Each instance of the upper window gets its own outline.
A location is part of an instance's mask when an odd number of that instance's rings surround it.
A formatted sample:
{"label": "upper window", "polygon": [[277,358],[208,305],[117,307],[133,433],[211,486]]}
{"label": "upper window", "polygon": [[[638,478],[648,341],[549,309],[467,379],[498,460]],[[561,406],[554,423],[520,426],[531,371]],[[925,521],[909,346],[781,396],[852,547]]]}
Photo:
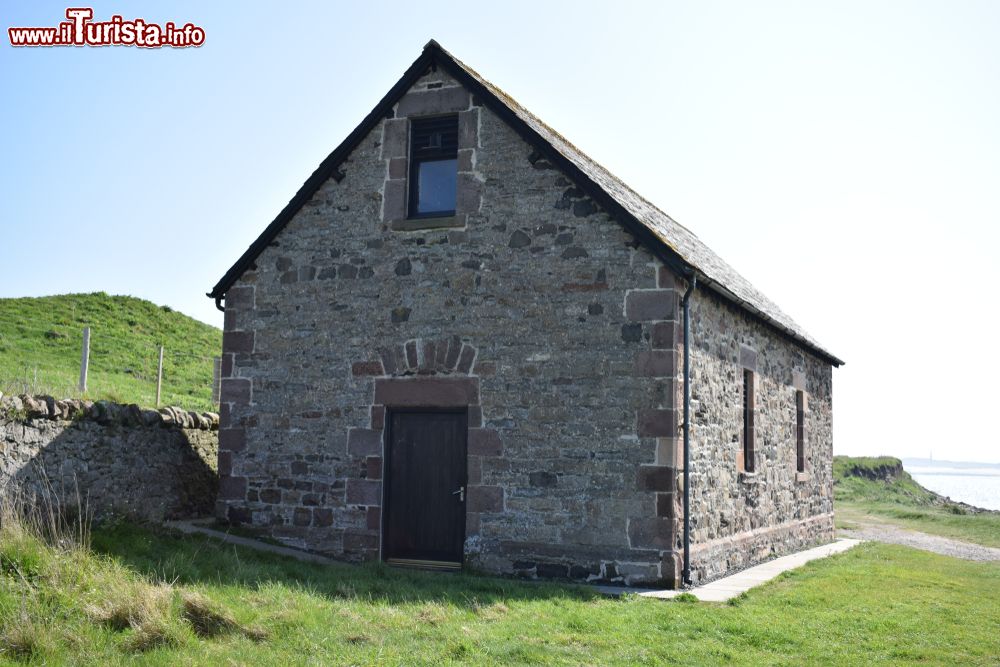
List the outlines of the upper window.
{"label": "upper window", "polygon": [[457,172],[458,118],[453,115],[432,118],[412,119],[411,124],[409,198],[408,214],[410,218],[454,216],[456,206]]}

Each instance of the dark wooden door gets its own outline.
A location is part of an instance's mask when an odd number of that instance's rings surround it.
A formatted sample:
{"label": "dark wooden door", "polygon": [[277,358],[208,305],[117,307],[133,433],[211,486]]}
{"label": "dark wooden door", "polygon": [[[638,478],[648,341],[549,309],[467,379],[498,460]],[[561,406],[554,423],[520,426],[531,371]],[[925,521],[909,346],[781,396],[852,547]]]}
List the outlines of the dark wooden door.
{"label": "dark wooden door", "polygon": [[394,411],[390,413],[386,466],[383,532],[383,557],[389,561],[421,561],[427,563],[461,563],[463,555],[465,524],[465,489],[467,482],[466,446],[467,416],[466,412],[412,412]]}

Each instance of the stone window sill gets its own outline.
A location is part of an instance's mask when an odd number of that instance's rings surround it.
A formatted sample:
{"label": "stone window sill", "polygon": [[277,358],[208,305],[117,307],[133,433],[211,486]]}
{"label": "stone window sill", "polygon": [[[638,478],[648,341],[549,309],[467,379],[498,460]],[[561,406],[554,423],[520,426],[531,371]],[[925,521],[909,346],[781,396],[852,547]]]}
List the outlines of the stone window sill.
{"label": "stone window sill", "polygon": [[807,472],[796,472],[795,479],[796,483],[802,483],[807,482],[811,480],[811,474]]}
{"label": "stone window sill", "polygon": [[465,215],[455,215],[453,216],[426,218],[418,218],[402,220],[398,220],[391,223],[391,229],[395,231],[416,231],[442,229],[457,228],[465,227]]}
{"label": "stone window sill", "polygon": [[740,471],[738,477],[740,483],[750,485],[756,485],[761,483],[762,479],[758,477],[757,473],[753,472]]}

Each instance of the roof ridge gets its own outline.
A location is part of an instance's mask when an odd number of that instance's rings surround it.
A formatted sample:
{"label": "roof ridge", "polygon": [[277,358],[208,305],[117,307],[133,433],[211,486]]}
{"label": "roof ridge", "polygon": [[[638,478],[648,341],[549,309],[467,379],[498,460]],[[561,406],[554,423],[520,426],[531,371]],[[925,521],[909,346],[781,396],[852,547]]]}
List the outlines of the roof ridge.
{"label": "roof ridge", "polygon": [[698,271],[708,282],[716,285],[715,291],[794,338],[841,366],[842,361],[826,350],[778,306],[710,248],[691,230],[674,219],[518,102],[509,94],[435,42],[434,50],[450,60],[541,136],[550,146],[582,171],[583,175],[612,198],[634,219],[653,233],[657,240],[679,256],[684,263]]}
{"label": "roof ridge", "polygon": [[493,83],[431,39],[418,57],[354,130],[325,158],[282,210],[207,295],[215,299],[218,307],[229,288],[252,266],[257,257],[329,178],[339,181],[344,177],[340,167],[357,145],[386,117],[391,117],[396,103],[429,68],[440,65],[474,94],[481,95],[483,104],[495,113],[528,143],[543,153],[579,185],[641,244],[668,266],[682,274],[699,273],[699,287],[710,290],[832,364],[840,366],[843,362],[825,349],[780,308],[713,251],[692,231],[672,218]]}
{"label": "roof ridge", "polygon": [[432,39],[424,48],[435,48],[445,54],[470,73],[475,76],[496,95],[504,100],[510,106],[515,107],[521,112],[530,117],[566,144],[571,147],[583,158],[604,171],[619,184],[645,203],[696,237],[695,232],[673,218],[654,203],[630,186],[613,172],[581,149],[564,135],[528,109],[502,88],[492,81],[442,47],[439,43]]}

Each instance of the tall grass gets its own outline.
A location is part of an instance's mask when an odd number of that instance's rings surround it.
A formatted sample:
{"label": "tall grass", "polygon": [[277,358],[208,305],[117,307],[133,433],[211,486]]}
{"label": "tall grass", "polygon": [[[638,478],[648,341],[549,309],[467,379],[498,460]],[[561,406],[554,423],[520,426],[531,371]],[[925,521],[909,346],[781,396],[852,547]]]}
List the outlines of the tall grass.
{"label": "tall grass", "polygon": [[37,612],[42,601],[39,580],[44,577],[64,578],[65,572],[54,571],[53,564],[76,562],[89,548],[91,533],[91,516],[78,499],[74,507],[64,505],[48,481],[44,480],[32,490],[10,484],[0,490],[0,579],[9,579],[5,592],[16,593],[14,601],[0,597],[0,654],[17,658],[29,658],[44,650],[49,643],[49,635]]}
{"label": "tall grass", "polygon": [[64,489],[57,490],[42,472],[41,479],[30,487],[12,484],[0,489],[0,543],[8,539],[30,537],[51,548],[66,551],[89,549],[93,515],[86,500],[82,498],[78,487],[74,486],[70,494]]}
{"label": "tall grass", "polygon": [[239,634],[255,640],[263,640],[264,632],[240,625],[231,615],[202,594],[179,587],[174,583],[140,575],[112,559],[91,552],[92,515],[76,493],[67,504],[47,483],[32,491],[16,488],[0,489],[0,663],[6,658],[62,663],[65,659],[87,653],[87,646],[111,643],[125,654],[181,645],[223,634]]}

